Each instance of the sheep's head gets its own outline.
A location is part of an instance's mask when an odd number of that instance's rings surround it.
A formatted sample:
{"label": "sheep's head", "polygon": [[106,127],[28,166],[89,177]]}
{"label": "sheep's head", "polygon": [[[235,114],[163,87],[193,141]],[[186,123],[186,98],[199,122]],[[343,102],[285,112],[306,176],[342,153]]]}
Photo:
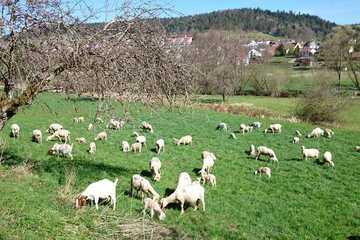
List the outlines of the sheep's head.
{"label": "sheep's head", "polygon": [[78,209],[86,205],[86,203],[87,197],[80,195],[75,199],[75,208]]}

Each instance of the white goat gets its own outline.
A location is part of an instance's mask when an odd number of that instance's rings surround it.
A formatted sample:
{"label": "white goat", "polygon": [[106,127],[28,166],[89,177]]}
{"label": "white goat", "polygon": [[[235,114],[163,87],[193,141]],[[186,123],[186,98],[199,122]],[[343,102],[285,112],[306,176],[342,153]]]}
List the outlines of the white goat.
{"label": "white goat", "polygon": [[326,151],[323,156],[324,161],[325,163],[330,165],[330,166],[334,167],[334,163],[333,161],[331,152],[327,151]]}
{"label": "white goat", "polygon": [[165,143],[164,139],[158,139],[156,142],[156,150],[157,154],[161,154],[160,153],[162,150],[164,153],[165,149]]}
{"label": "white goat", "polygon": [[160,195],[155,191],[148,180],[136,174],[137,175],[133,175],[131,181],[131,196],[133,196],[133,190],[134,188],[137,192],[141,191],[141,196],[142,200],[144,198],[144,194],[151,194],[154,200],[155,199],[159,199]]}
{"label": "white goat", "polygon": [[86,200],[94,201],[95,202],[96,210],[100,209],[99,208],[98,205],[99,199],[106,199],[110,198],[111,202],[113,206],[113,210],[115,210],[116,206],[116,186],[118,181],[117,177],[114,182],[111,181],[107,179],[104,179],[91,184],[76,198],[75,203],[75,207],[78,208],[82,207],[86,204]]}
{"label": "white goat", "polygon": [[16,138],[18,138],[20,134],[20,126],[17,124],[15,123],[10,126],[11,130],[11,137]]}
{"label": "white goat", "polygon": [[164,212],[161,208],[158,202],[154,200],[149,198],[145,198],[144,201],[144,207],[143,214],[147,213],[146,212],[146,210],[150,210],[150,215],[152,219],[155,213],[157,214],[159,220],[162,221],[164,220],[166,216]]}
{"label": "white goat", "polygon": [[265,133],[272,132],[273,134],[277,133],[281,133],[282,131],[282,125],[280,124],[272,124],[269,126],[270,127],[264,130]]}
{"label": "white goat", "polygon": [[150,131],[150,133],[153,133],[153,128],[151,124],[145,121],[142,122],[140,127],[145,131]]}
{"label": "white goat", "polygon": [[141,135],[139,135],[135,137],[135,141],[138,143],[139,143],[144,146],[146,146],[146,137]]}
{"label": "white goat", "polygon": [[150,160],[149,165],[149,166],[153,179],[156,181],[160,181],[161,175],[161,170],[160,172],[161,166],[161,162],[159,158],[155,157],[154,157]]}
{"label": "white goat", "polygon": [[209,157],[213,159],[214,160],[216,160],[217,159],[214,153],[207,151],[203,151],[201,155],[201,158],[204,159],[204,158]]}
{"label": "white goat", "polygon": [[46,140],[49,141],[51,141],[55,139],[56,137],[60,142],[64,141],[65,143],[70,142],[70,131],[64,129],[60,129],[56,131],[50,136],[48,136]]}
{"label": "white goat", "polygon": [[122,141],[122,151],[125,152],[129,152],[130,150],[130,146],[128,142],[126,141]]}
{"label": "white goat", "polygon": [[192,144],[192,136],[188,135],[187,135],[185,136],[184,136],[179,139],[173,138],[175,139],[173,139],[176,145],[182,145],[180,144],[187,145]]}
{"label": "white goat", "polygon": [[138,142],[134,143],[131,145],[131,149],[133,152],[137,152],[141,153],[142,149],[142,144]]}
{"label": "white goat", "polygon": [[107,134],[104,130],[103,132],[98,133],[96,137],[93,139],[96,141],[103,141],[107,140]]}
{"label": "white goat", "polygon": [[261,128],[261,122],[260,122],[257,121],[252,123],[249,125],[256,129],[259,128]]}
{"label": "white goat", "polygon": [[311,133],[307,135],[307,138],[319,138],[319,137],[324,135],[324,130],[318,127],[314,129],[313,129]]}
{"label": "white goat", "polygon": [[257,153],[256,160],[258,160],[260,156],[261,155],[268,156],[270,160],[275,161],[273,162],[278,162],[278,160],[276,156],[274,151],[271,149],[267,147],[263,146],[259,146],[257,149]]}
{"label": "white goat", "polygon": [[267,167],[261,167],[257,169],[254,173],[255,175],[259,174],[260,176],[264,174],[268,176],[270,179],[271,175],[271,169]]}
{"label": "white goat", "polygon": [[248,132],[252,132],[253,128],[254,127],[244,124],[240,124],[240,132],[243,134],[245,134],[245,132],[248,133]]}
{"label": "white goat", "polygon": [[41,130],[37,129],[36,129],[34,130],[33,130],[32,134],[32,138],[34,142],[39,143],[41,144],[42,142],[42,134]]}
{"label": "white goat", "polygon": [[107,128],[110,129],[118,130],[119,129],[123,128],[125,124],[125,121],[121,120],[120,121],[115,119],[110,119],[108,125],[107,123]]}
{"label": "white goat", "polygon": [[215,187],[216,185],[216,176],[212,174],[207,174],[203,172],[201,174],[201,178],[199,179],[198,177],[199,182],[202,182],[204,184],[208,183],[212,186]]}
{"label": "white goat", "polygon": [[306,160],[309,158],[312,158],[319,159],[320,153],[318,149],[307,149],[303,146],[300,148],[302,149],[303,159]]}
{"label": "white goat", "polygon": [[47,130],[48,133],[51,134],[52,134],[58,130],[63,129],[63,126],[60,124],[56,123],[52,123]]}
{"label": "white goat", "polygon": [[66,157],[67,156],[71,158],[69,159],[73,159],[72,153],[73,145],[72,143],[71,145],[64,143],[66,144],[61,144],[55,143],[51,149],[49,150],[49,154],[53,155]]}
{"label": "white goat", "polygon": [[198,172],[201,174],[205,174],[203,173],[209,174],[214,165],[214,159],[212,157],[208,156],[207,155],[204,159],[203,157],[203,164],[201,170]]}
{"label": "white goat", "polygon": [[91,142],[89,145],[88,153],[89,152],[91,154],[95,154],[96,152],[96,143],[95,142]]}

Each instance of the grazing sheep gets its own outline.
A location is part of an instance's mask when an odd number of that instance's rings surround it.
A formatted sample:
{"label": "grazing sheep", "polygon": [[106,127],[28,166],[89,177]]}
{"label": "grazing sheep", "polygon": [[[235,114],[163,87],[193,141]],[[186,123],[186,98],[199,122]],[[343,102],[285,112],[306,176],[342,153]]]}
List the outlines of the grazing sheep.
{"label": "grazing sheep", "polygon": [[215,187],[216,185],[216,179],[215,175],[211,174],[207,174],[202,172],[201,177],[202,178],[198,179],[200,183],[201,182],[204,184],[208,183],[212,186]]}
{"label": "grazing sheep", "polygon": [[160,181],[161,175],[161,170],[160,172],[161,166],[161,162],[159,158],[155,157],[154,157],[150,160],[149,165],[149,167],[154,181]]}
{"label": "grazing sheep", "polygon": [[201,174],[205,174],[203,173],[209,174],[210,172],[210,171],[214,165],[214,159],[212,157],[208,156],[207,155],[204,159],[203,157],[203,164],[201,170],[198,172]]}
{"label": "grazing sheep", "polygon": [[141,191],[141,196],[142,200],[144,198],[144,194],[151,194],[154,200],[155,199],[159,199],[160,195],[155,191],[148,180],[136,174],[137,175],[133,175],[131,181],[131,196],[133,196],[133,190],[134,188],[137,192]]}
{"label": "grazing sheep", "polygon": [[272,132],[273,134],[277,133],[281,133],[282,131],[282,125],[280,124],[272,124],[269,126],[270,127],[264,130],[265,133]]}
{"label": "grazing sheep", "polygon": [[324,135],[324,130],[318,127],[314,129],[313,129],[311,133],[306,136],[308,138],[319,138],[319,137]]}
{"label": "grazing sheep", "polygon": [[83,137],[79,137],[81,138],[77,138],[74,140],[80,144],[86,144],[86,139]]}
{"label": "grazing sheep", "polygon": [[146,137],[141,135],[139,135],[135,137],[135,140],[138,144],[139,142],[142,146],[146,146]]}
{"label": "grazing sheep", "polygon": [[302,149],[303,159],[306,160],[309,158],[312,158],[319,159],[320,153],[318,149],[307,149],[303,146],[300,148]]}
{"label": "grazing sheep", "polygon": [[323,159],[325,164],[329,164],[330,166],[334,167],[334,163],[332,159],[332,155],[331,152],[327,151],[326,151],[323,156]]}
{"label": "grazing sheep", "polygon": [[229,137],[232,139],[237,139],[236,135],[234,135],[236,134],[232,132]]}
{"label": "grazing sheep", "polygon": [[63,126],[60,124],[56,123],[52,123],[47,130],[48,133],[51,134],[52,134],[61,129],[63,129]]}
{"label": "grazing sheep", "polygon": [[331,138],[333,138],[331,137],[335,134],[334,133],[331,129],[327,128],[324,130],[324,137]]}
{"label": "grazing sheep", "polygon": [[254,127],[244,124],[240,124],[240,132],[243,134],[245,134],[245,132],[248,133],[248,132],[252,132],[253,128]]}
{"label": "grazing sheep", "polygon": [[192,183],[188,185],[187,185],[180,189],[176,189],[174,193],[173,193],[169,196],[165,198],[162,198],[160,202],[161,204],[162,209],[164,209],[168,204],[173,203],[180,203],[181,207],[181,216],[184,212],[184,204],[187,203],[192,206],[194,206],[194,211],[198,209],[198,204],[202,203],[201,204],[204,212],[205,210],[205,191],[203,187],[199,184],[200,183],[196,181]]}
{"label": "grazing sheep", "polygon": [[134,142],[131,146],[131,150],[134,152],[138,152],[141,153],[142,149],[142,144],[137,142],[135,144]]}
{"label": "grazing sheep", "polygon": [[156,150],[157,154],[161,154],[160,153],[162,150],[164,153],[165,149],[165,143],[164,139],[158,139],[156,142]]}
{"label": "grazing sheep", "polygon": [[10,132],[11,137],[16,138],[18,138],[20,133],[20,128],[18,124],[13,124],[10,126],[11,130],[11,134]]}
{"label": "grazing sheep", "polygon": [[252,144],[251,143],[249,154],[250,156],[255,157],[257,156],[257,154],[255,146]]}
{"label": "grazing sheep", "polygon": [[91,123],[89,124],[87,129],[89,130],[87,131],[91,131],[93,128],[93,124]]}
{"label": "grazing sheep", "polygon": [[293,137],[293,139],[292,143],[294,144],[298,144],[300,142],[300,138],[298,137]]}
{"label": "grazing sheep", "polygon": [[296,129],[295,134],[297,137],[301,137],[302,135],[300,131],[298,129],[297,131]]}
{"label": "grazing sheep", "polygon": [[184,136],[179,139],[174,138],[173,141],[174,139],[175,144],[179,146],[179,145],[183,144],[184,145],[190,145],[188,144],[192,145],[192,136],[188,135]]}
{"label": "grazing sheep", "polygon": [[107,140],[107,134],[104,130],[103,132],[98,133],[96,137],[93,139],[96,141],[103,141]]}
{"label": "grazing sheep", "polygon": [[360,152],[360,146],[356,146],[355,149],[357,152]]}
{"label": "grazing sheep", "polygon": [[55,139],[56,137],[60,142],[64,141],[65,143],[70,142],[70,131],[64,129],[60,129],[56,131],[52,134],[53,135],[47,137],[46,141],[51,141]]}
{"label": "grazing sheep", "polygon": [[157,214],[159,220],[162,221],[164,220],[166,216],[164,212],[161,208],[158,202],[154,200],[149,198],[145,198],[144,201],[144,208],[143,213],[144,215],[149,208],[150,212],[150,215],[152,219],[155,213]]}
{"label": "grazing sheep", "polygon": [[61,144],[55,143],[51,149],[49,150],[49,154],[59,156],[65,157],[67,156],[71,158],[69,159],[73,159],[72,153],[73,145],[72,143],[71,145],[64,143],[66,144]]}
{"label": "grazing sheep", "polygon": [[88,152],[91,154],[95,154],[96,152],[96,143],[95,142],[91,142],[89,146]]}
{"label": "grazing sheep", "polygon": [[214,160],[216,160],[217,159],[215,155],[214,154],[214,153],[207,151],[203,151],[201,155],[202,160],[203,159],[207,157],[209,157],[213,159]]}
{"label": "grazing sheep", "polygon": [[249,125],[256,129],[261,128],[261,123],[257,121],[252,123]]}
{"label": "grazing sheep", "polygon": [[118,181],[117,177],[114,182],[111,181],[107,179],[104,179],[94,183],[90,184],[75,200],[75,206],[76,208],[80,208],[85,205],[87,200],[93,201],[95,202],[96,210],[100,209],[99,208],[98,205],[99,199],[106,199],[110,198],[112,206],[114,211],[116,207],[116,186]]}
{"label": "grazing sheep", "polygon": [[263,146],[259,146],[257,149],[257,153],[256,160],[258,160],[260,156],[261,155],[268,156],[270,160],[275,161],[273,162],[278,162],[278,160],[273,150],[267,147]]}
{"label": "grazing sheep", "polygon": [[153,133],[153,128],[151,124],[145,121],[144,120],[141,124],[140,128],[141,128],[145,131],[150,131],[150,133]]}
{"label": "grazing sheep", "polygon": [[227,131],[228,129],[228,127],[226,123],[222,122],[218,124],[216,128],[216,130],[220,130]]}
{"label": "grazing sheep", "polygon": [[125,152],[129,152],[130,150],[130,146],[128,142],[126,141],[122,141],[122,151]]}
{"label": "grazing sheep", "polygon": [[103,118],[97,117],[96,116],[95,123],[102,123],[105,122],[101,119]]}
{"label": "grazing sheep", "polygon": [[34,142],[39,143],[41,144],[42,142],[42,134],[41,130],[37,129],[36,129],[34,130],[33,130],[32,134],[32,138]]}
{"label": "grazing sheep", "polygon": [[79,123],[84,122],[84,117],[80,116],[82,117],[74,117],[73,120],[74,123]]}
{"label": "grazing sheep", "polygon": [[125,124],[125,121],[121,120],[120,121],[115,119],[110,119],[108,125],[107,123],[107,128],[110,129],[117,130],[123,128]]}
{"label": "grazing sheep", "polygon": [[257,169],[254,173],[255,175],[259,174],[260,176],[264,174],[268,176],[270,179],[271,175],[271,169],[267,167],[261,167]]}

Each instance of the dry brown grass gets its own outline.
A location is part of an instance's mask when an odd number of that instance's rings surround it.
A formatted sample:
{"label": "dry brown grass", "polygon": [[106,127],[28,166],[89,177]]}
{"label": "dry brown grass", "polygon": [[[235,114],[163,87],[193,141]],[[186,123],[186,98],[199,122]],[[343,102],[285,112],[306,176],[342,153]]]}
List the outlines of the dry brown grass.
{"label": "dry brown grass", "polygon": [[262,118],[267,117],[271,117],[275,115],[274,113],[268,110],[260,108],[253,107],[252,105],[248,104],[198,104],[194,106],[197,107],[204,109],[208,109],[213,110],[219,112],[224,112],[233,114],[237,115],[241,114],[253,117]]}
{"label": "dry brown grass", "polygon": [[17,180],[19,180],[23,178],[23,177],[32,176],[33,174],[32,172],[35,165],[33,161],[27,160],[29,161],[24,161],[22,164],[14,166],[11,167],[11,171],[8,172],[8,174],[10,174]]}
{"label": "dry brown grass", "polygon": [[65,181],[64,185],[59,188],[57,192],[57,199],[60,203],[67,204],[65,203],[69,204],[72,203],[75,197],[75,192],[74,194],[73,187],[75,182],[76,176],[76,172],[74,167],[70,167],[65,169]]}

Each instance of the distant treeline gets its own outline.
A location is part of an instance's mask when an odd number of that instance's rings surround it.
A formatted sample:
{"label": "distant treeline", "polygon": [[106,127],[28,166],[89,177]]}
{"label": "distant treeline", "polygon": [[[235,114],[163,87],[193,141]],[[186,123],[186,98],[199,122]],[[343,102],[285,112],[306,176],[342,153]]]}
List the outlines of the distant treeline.
{"label": "distant treeline", "polygon": [[274,12],[267,10],[243,8],[245,9],[239,9],[219,11],[191,16],[178,17],[174,18],[165,18],[161,20],[169,33],[208,31],[209,29],[236,31],[257,31],[276,36],[297,39],[302,39],[306,40],[314,38],[323,38],[326,34],[330,32],[332,28],[336,26],[336,24],[322,19],[320,17],[307,14],[297,14],[299,13],[280,11]]}

